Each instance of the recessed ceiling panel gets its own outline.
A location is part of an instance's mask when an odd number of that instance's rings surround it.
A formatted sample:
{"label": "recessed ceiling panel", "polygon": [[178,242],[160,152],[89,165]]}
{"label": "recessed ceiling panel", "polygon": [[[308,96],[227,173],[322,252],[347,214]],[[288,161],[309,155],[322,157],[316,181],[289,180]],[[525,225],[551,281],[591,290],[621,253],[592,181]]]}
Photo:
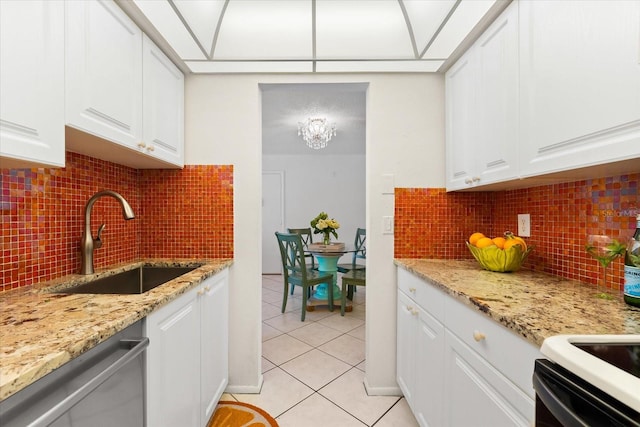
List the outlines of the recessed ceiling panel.
{"label": "recessed ceiling panel", "polygon": [[402,10],[397,1],[363,0],[316,0],[316,58],[321,59],[414,59],[415,55]]}
{"label": "recessed ceiling panel", "polygon": [[173,0],[174,4],[206,52],[210,54],[213,44],[213,42],[218,23],[225,4],[225,0],[210,0],[206,1],[198,0]]}
{"label": "recessed ceiling panel", "polygon": [[185,61],[186,64],[193,73],[287,73],[300,73],[313,72],[313,61],[217,61]]}
{"label": "recessed ceiling panel", "polygon": [[416,61],[410,61],[317,61],[316,68],[316,72],[436,72],[444,62],[444,60]]}
{"label": "recessed ceiling panel", "polygon": [[494,4],[496,0],[462,0],[451,17],[434,42],[428,49],[422,59],[427,59],[448,58],[458,46]]}
{"label": "recessed ceiling panel", "polygon": [[404,0],[403,2],[410,24],[412,28],[418,52],[420,54],[424,51],[453,7],[455,6],[456,0],[432,0],[428,1],[420,0]]}
{"label": "recessed ceiling panel", "polygon": [[311,0],[247,0],[239,1],[235,0],[228,3],[219,32],[217,43],[214,49],[214,59],[228,59],[241,60],[312,59],[312,15]]}
{"label": "recessed ceiling panel", "polygon": [[136,5],[143,13],[182,59],[189,60],[206,59],[205,55],[181,21],[169,3],[165,1],[154,1],[134,0]]}

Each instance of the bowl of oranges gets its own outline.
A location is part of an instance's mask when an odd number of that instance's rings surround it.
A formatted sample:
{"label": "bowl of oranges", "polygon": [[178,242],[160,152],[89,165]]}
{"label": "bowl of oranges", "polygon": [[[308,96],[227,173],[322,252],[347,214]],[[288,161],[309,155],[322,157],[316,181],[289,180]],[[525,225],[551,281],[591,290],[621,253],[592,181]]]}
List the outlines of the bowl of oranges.
{"label": "bowl of oranges", "polygon": [[474,257],[483,268],[490,271],[499,272],[509,272],[518,271],[526,258],[533,248],[528,246],[522,238],[508,231],[502,236],[491,238],[479,232],[473,233],[469,238],[466,244]]}

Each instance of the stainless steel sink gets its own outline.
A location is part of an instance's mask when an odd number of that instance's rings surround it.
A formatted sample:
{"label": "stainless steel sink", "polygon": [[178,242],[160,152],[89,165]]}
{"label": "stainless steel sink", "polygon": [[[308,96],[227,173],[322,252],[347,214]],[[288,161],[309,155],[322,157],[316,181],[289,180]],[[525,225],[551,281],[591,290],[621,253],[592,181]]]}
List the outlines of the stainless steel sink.
{"label": "stainless steel sink", "polygon": [[186,267],[163,267],[143,266],[138,268],[88,282],[67,288],[55,290],[54,293],[90,294],[141,294],[155,288],[160,285],[198,268],[198,266]]}

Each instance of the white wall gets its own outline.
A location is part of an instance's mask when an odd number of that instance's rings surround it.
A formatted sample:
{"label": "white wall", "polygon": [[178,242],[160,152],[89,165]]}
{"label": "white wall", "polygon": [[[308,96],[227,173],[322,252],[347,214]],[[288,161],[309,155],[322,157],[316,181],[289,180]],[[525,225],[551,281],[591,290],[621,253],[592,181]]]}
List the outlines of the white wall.
{"label": "white wall", "polygon": [[[284,214],[285,228],[305,228],[310,226],[310,222],[318,213],[325,211],[342,225],[338,231],[339,237],[336,241],[352,242],[357,228],[365,226],[365,155],[343,155],[339,156],[313,155],[298,156],[292,155],[264,155],[262,167],[264,171],[285,171],[285,210]],[[316,234],[313,241],[319,241],[322,237]]]}
{"label": "white wall", "polygon": [[235,261],[230,273],[230,391],[259,391],[262,378],[260,373],[261,339],[261,244],[260,240],[262,155],[261,150],[261,103],[258,83],[311,83],[370,82],[367,97],[366,213],[368,271],[366,344],[367,348],[366,386],[371,394],[398,393],[395,375],[396,282],[393,261],[393,235],[382,235],[382,215],[393,215],[393,196],[381,193],[382,174],[394,174],[396,187],[444,187],[444,79],[442,75],[428,74],[333,74],[329,75],[201,75],[187,77],[185,97],[185,163],[190,164],[234,164],[234,209]]}

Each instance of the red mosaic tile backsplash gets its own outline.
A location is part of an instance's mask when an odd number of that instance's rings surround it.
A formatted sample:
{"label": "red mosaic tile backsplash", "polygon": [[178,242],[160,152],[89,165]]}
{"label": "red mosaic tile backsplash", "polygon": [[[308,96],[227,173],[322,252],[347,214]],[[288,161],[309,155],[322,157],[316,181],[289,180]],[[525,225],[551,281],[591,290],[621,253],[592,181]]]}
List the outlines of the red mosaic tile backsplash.
{"label": "red mosaic tile backsplash", "polygon": [[[106,227],[102,233],[103,247],[94,251],[94,264],[97,270],[111,265],[151,257],[185,258],[200,257],[233,258],[233,166],[188,166],[181,170],[138,170],[67,151],[65,169],[0,169],[0,210],[2,217],[0,243],[0,291],[56,278],[78,272],[80,264],[79,242],[84,228],[84,205],[93,194],[103,189],[111,189],[121,194],[130,204],[137,218],[125,222],[118,202],[110,197],[100,198],[94,205],[92,212],[92,231],[95,237],[99,224],[105,223]],[[208,227],[210,233],[199,232]],[[190,208],[181,210],[182,205]]]}
{"label": "red mosaic tile backsplash", "polygon": [[[635,229],[635,216],[640,212],[639,173],[567,183],[498,192],[446,193],[444,189],[417,189],[397,188],[395,192],[395,243],[394,256],[398,258],[439,258],[456,259],[473,258],[463,242],[476,230],[492,236],[501,235],[505,230],[517,231],[517,213],[527,213],[531,214],[531,236],[525,240],[536,247],[523,267],[543,271],[556,275],[595,284],[599,276],[599,264],[584,252],[588,234],[607,234],[621,241],[629,238]],[[623,262],[621,257],[610,264],[608,283],[610,288],[623,289]]]}

